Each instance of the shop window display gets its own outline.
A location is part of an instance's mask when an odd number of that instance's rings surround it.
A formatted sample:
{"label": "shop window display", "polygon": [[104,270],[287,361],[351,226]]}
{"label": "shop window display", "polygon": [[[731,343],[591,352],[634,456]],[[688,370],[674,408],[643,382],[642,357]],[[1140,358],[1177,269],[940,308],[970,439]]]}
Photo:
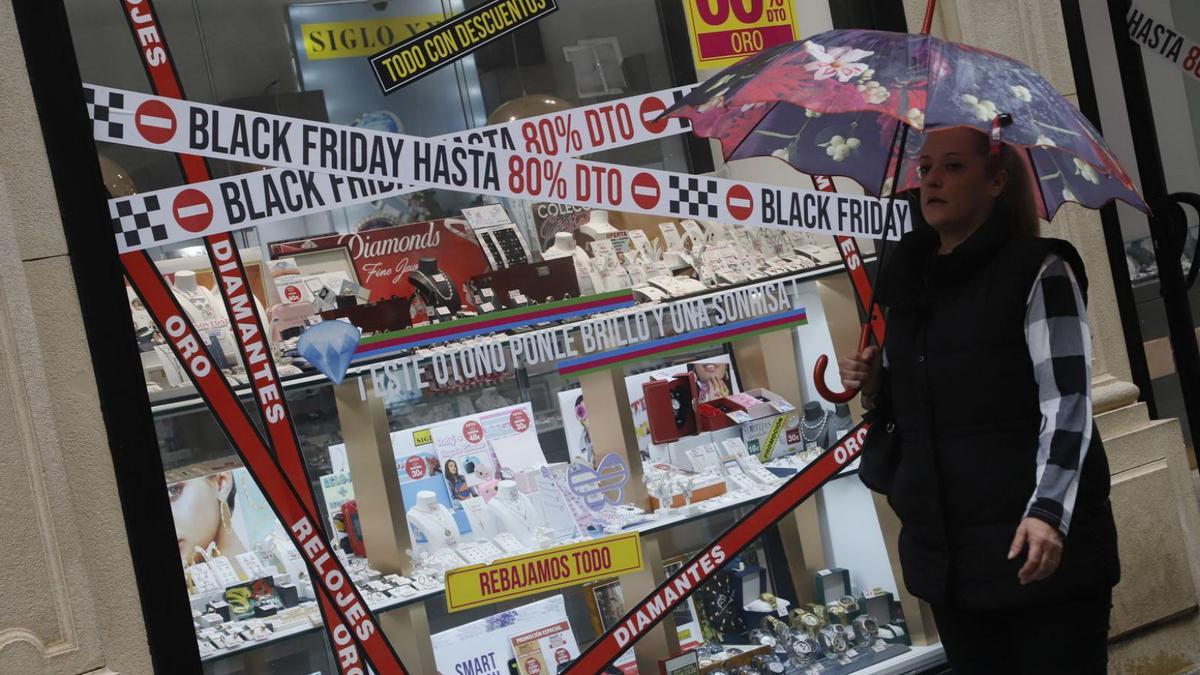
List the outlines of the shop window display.
{"label": "shop window display", "polygon": [[[707,217],[674,218],[432,188],[394,196],[380,185],[346,182],[354,203],[243,229],[235,239],[293,418],[322,528],[335,555],[413,672],[547,673],[569,663],[603,632],[618,628],[632,604],[835,443],[859,421],[856,410],[819,399],[810,367],[858,317],[832,240],[809,234],[744,226]],[[194,38],[199,47],[174,51],[192,95],[226,106],[385,132],[460,137],[491,125],[688,85],[671,65],[660,3],[560,1],[560,11],[387,98],[361,67],[367,56],[401,31],[417,32],[482,2],[253,4],[267,32],[250,22],[231,33],[201,4],[195,21],[160,6],[172,39]],[[906,621],[905,602],[871,498],[850,470],[830,483],[804,512],[788,517],[727,562],[659,627],[613,663],[622,672],[648,672],[683,654],[703,673],[890,672],[935,649]],[[132,288],[129,293],[185,572],[174,592],[188,593],[200,657],[207,672],[336,672],[305,560],[190,383],[186,371]],[[639,534],[637,570],[453,611],[448,578],[461,569],[626,534]],[[150,254],[222,374],[252,411],[252,370],[242,363],[232,318],[217,289],[220,277],[198,245],[170,244]],[[633,167],[705,174],[712,159],[690,156],[680,129],[635,142],[609,143],[588,158]],[[128,196],[181,183],[176,168],[159,153],[101,143]],[[84,81],[130,84],[141,66],[86,58],[101,46],[78,39]],[[213,161],[216,175],[254,174],[262,167]],[[572,133],[601,133],[587,126],[537,137],[572,142]],[[354,327],[336,336],[316,341],[316,326]],[[700,339],[715,329],[743,325],[729,338]]]}

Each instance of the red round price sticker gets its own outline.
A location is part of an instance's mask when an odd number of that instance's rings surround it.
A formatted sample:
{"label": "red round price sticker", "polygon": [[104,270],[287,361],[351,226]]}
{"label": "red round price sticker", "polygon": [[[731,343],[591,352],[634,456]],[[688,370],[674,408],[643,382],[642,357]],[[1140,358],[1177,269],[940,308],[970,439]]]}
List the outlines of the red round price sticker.
{"label": "red round price sticker", "polygon": [[510,415],[509,422],[512,429],[520,433],[529,429],[531,425],[530,419],[527,413],[521,409],[515,409]]}
{"label": "red round price sticker", "polygon": [[405,462],[404,466],[405,472],[411,480],[418,480],[425,477],[427,472],[425,459],[420,456],[410,456]]}
{"label": "red round price sticker", "polygon": [[463,427],[463,437],[469,442],[473,444],[477,444],[482,442],[484,438],[484,432],[483,427],[477,422],[472,420],[465,423]]}

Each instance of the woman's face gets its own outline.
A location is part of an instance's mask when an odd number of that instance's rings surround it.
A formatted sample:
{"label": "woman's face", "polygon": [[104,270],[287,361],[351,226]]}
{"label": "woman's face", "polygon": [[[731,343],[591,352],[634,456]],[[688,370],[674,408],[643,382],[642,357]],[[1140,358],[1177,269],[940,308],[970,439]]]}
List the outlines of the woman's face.
{"label": "woman's face", "polygon": [[169,485],[168,490],[177,537],[177,541],[181,557],[190,561],[197,555],[195,550],[198,545],[203,550],[216,540],[221,522],[220,510],[221,488],[228,479],[227,473],[204,478],[183,481]]}
{"label": "woman's face", "polygon": [[696,371],[697,377],[701,380],[707,381],[723,379],[726,371],[726,364],[718,363],[702,363],[696,365]]}
{"label": "woman's face", "polygon": [[931,132],[927,134],[919,160],[919,174],[921,178],[921,203],[924,219],[937,231],[953,230],[983,221],[990,212],[995,200],[1003,191],[1007,175],[1002,171],[990,177],[987,170],[986,140],[979,131],[962,127]]}
{"label": "woman's face", "polygon": [[445,472],[447,476],[456,476],[459,474],[457,464],[455,460],[448,460],[445,464]]}

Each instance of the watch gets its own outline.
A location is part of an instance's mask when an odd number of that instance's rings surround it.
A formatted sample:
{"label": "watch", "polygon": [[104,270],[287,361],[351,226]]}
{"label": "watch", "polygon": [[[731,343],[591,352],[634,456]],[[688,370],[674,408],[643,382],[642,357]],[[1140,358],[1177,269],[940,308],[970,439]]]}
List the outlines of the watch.
{"label": "watch", "polygon": [[827,654],[840,655],[847,651],[849,647],[849,643],[846,632],[845,627],[837,624],[833,624],[822,630],[820,635],[821,639],[821,645]]}
{"label": "watch", "polygon": [[809,633],[798,631],[793,631],[792,636],[792,640],[790,646],[793,653],[799,655],[803,658],[814,658],[819,653],[820,645],[815,637]]}
{"label": "watch", "polygon": [[859,607],[857,599],[851,595],[846,595],[838,598],[838,604],[845,609],[848,614],[854,614],[858,612],[858,607]]}
{"label": "watch", "polygon": [[773,635],[776,641],[785,641],[788,637],[790,633],[788,625],[784,623],[776,617],[768,615],[761,620],[760,625],[761,630],[768,631]]}
{"label": "watch", "polygon": [[749,635],[751,642],[763,646],[774,647],[777,642],[776,638],[770,634],[767,630],[761,628],[752,630]]}
{"label": "watch", "polygon": [[784,673],[786,669],[784,665],[775,655],[756,655],[752,661],[752,666],[759,673],[769,674],[780,673]]}
{"label": "watch", "polygon": [[795,608],[791,615],[791,621],[792,627],[800,629],[811,635],[815,635],[823,625],[822,619],[815,614],[803,608]]}
{"label": "watch", "polygon": [[850,620],[846,608],[836,601],[827,606],[826,611],[828,618],[828,624],[833,625],[835,624],[844,626],[849,624]]}
{"label": "watch", "polygon": [[862,646],[866,647],[872,645],[878,639],[879,633],[879,625],[876,619],[869,615],[864,615],[855,619],[853,623],[853,629],[858,642]]}

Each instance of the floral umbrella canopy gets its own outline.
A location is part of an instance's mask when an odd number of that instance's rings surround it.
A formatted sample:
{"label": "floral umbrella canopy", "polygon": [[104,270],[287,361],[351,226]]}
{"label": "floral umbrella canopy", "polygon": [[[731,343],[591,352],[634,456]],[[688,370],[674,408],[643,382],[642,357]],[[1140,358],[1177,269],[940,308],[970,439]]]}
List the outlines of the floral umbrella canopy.
{"label": "floral umbrella canopy", "polygon": [[801,41],[775,47],[719,73],[676,104],[666,115],[689,118],[697,135],[720,139],[726,159],[774,155],[806,173],[847,176],[861,184],[868,193],[878,196],[890,194],[894,147],[902,122],[910,127],[898,192],[920,186],[917,170],[924,131],[968,125],[990,134],[997,116],[1008,113],[1014,121],[1002,130],[1001,140],[1023,152],[1035,178],[1041,216],[1049,220],[1067,200],[1096,208],[1116,198],[1148,212],[1146,204],[1093,125],[1041,76],[1022,63],[1000,54],[923,35],[865,30],[834,30]]}

